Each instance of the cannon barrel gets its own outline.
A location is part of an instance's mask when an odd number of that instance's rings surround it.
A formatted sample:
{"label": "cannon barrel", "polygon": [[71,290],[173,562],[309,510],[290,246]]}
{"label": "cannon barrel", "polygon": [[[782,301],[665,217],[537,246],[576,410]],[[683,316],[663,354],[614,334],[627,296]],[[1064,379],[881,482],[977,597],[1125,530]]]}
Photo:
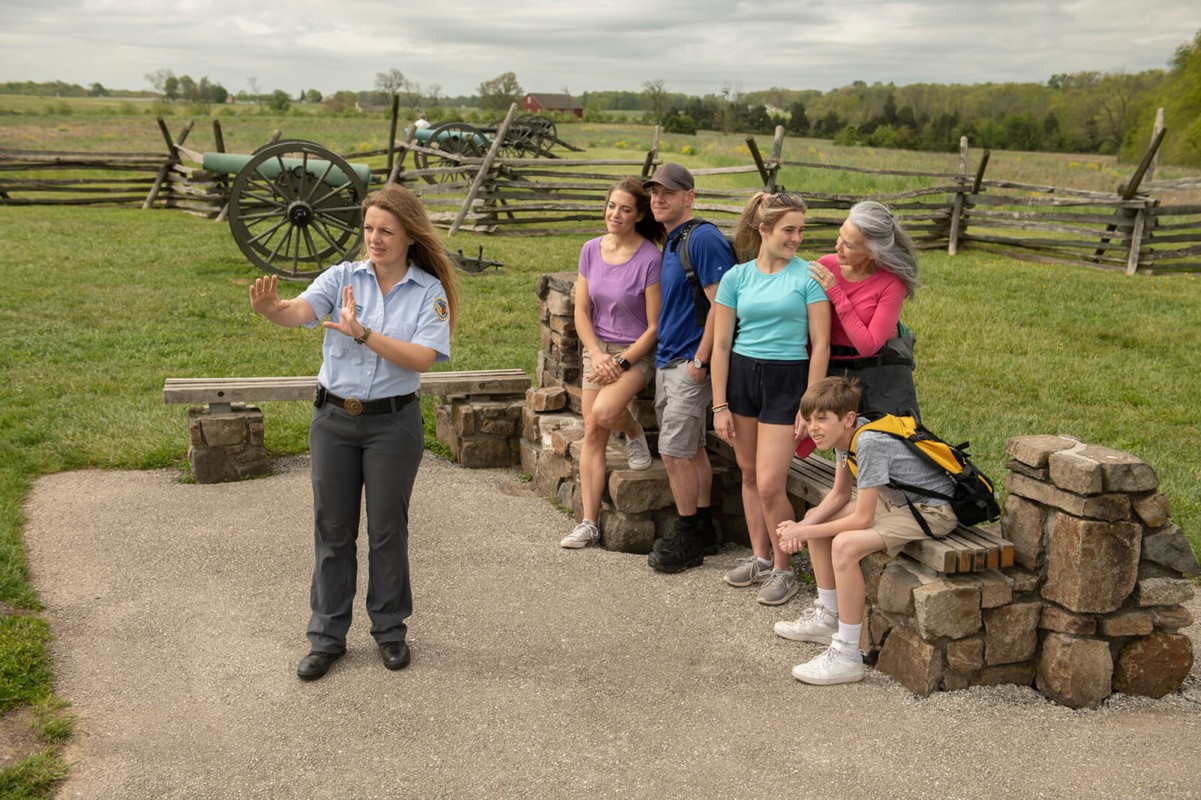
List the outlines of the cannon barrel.
{"label": "cannon barrel", "polygon": [[[281,172],[281,161],[284,169],[290,170],[307,166],[308,173],[315,178],[321,178],[325,183],[335,187],[346,184],[349,180],[339,167],[333,165],[330,161],[310,158],[306,159],[291,157],[266,160],[259,164],[257,171],[267,179],[275,179]],[[203,168],[209,171],[230,174],[237,174],[255,157],[251,155],[224,153],[206,153],[203,157]],[[362,164],[349,164],[363,184],[371,184],[371,172],[369,166]]]}

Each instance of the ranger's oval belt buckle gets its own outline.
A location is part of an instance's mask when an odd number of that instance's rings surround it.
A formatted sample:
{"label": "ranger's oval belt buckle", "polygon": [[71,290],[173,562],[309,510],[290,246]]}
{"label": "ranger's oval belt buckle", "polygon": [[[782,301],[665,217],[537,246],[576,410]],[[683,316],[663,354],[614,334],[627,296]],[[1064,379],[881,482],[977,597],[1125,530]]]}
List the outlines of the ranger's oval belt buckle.
{"label": "ranger's oval belt buckle", "polygon": [[361,401],[352,397],[344,399],[344,410],[355,417],[361,414],[363,410],[363,405]]}

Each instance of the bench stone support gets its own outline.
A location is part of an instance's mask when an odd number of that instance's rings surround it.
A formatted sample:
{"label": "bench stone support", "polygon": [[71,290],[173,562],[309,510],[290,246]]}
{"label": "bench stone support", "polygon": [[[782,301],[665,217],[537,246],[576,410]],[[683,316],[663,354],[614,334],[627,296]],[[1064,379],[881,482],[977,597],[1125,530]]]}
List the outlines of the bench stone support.
{"label": "bench stone support", "polygon": [[187,456],[193,477],[199,483],[206,484],[240,479],[271,473],[271,467],[264,444],[264,429],[263,414],[258,407],[234,404],[228,411],[214,411],[201,407],[189,408],[189,423],[190,444]]}

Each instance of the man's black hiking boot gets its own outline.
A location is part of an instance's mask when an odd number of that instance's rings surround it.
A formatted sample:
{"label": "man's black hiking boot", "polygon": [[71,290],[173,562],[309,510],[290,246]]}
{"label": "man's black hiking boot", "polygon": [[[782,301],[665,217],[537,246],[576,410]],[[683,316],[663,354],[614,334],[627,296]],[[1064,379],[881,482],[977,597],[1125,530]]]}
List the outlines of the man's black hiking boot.
{"label": "man's black hiking boot", "polygon": [[720,547],[717,538],[716,530],[711,516],[706,514],[698,516],[697,523],[697,531],[703,551],[704,556],[712,556],[718,554]]}
{"label": "man's black hiking boot", "polygon": [[673,535],[663,540],[664,544],[659,550],[652,550],[648,557],[648,564],[657,571],[668,573],[675,573],[694,567],[700,566],[703,562],[704,553],[699,534],[695,527],[677,519]]}
{"label": "man's black hiking boot", "polygon": [[[718,554],[720,550],[720,545],[717,539],[717,533],[712,518],[707,515],[702,514],[697,516],[696,523],[696,531],[699,536],[704,556],[712,556]],[[673,530],[671,536],[655,539],[652,548],[653,552],[662,554],[677,535],[677,530]]]}

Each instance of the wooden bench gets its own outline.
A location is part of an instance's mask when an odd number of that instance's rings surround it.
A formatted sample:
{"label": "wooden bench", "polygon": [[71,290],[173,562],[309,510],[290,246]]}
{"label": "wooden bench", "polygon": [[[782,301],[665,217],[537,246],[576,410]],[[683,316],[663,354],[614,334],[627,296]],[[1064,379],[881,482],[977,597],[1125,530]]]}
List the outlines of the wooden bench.
{"label": "wooden bench", "polygon": [[[207,404],[207,408],[194,407],[188,414],[190,445],[187,457],[197,483],[214,483],[268,473],[271,469],[264,442],[262,412],[247,403],[298,400],[312,402],[318,382],[314,376],[286,377],[216,378],[169,378],[164,381],[163,398],[167,404]],[[520,427],[520,412],[532,380],[522,369],[423,373],[418,395],[453,399],[452,403],[479,404],[482,416],[489,417],[478,435],[483,438],[498,438],[489,431]],[[438,437],[464,466],[493,466],[512,462],[516,457],[517,445],[472,442],[450,434],[443,437],[441,417],[446,415],[439,410]],[[498,414],[506,419],[492,419]]]}
{"label": "wooden bench", "polygon": [[[971,526],[959,525],[952,533],[944,537],[911,542],[902,549],[904,555],[942,574],[967,573],[1014,566],[1014,545],[993,531]],[[791,495],[801,498],[808,504],[815,505],[832,489],[835,469],[833,462],[811,454],[807,459],[794,459],[788,479],[787,490]]]}
{"label": "wooden bench", "polygon": [[[318,381],[315,376],[294,376],[289,377],[213,378],[169,378],[164,381],[163,397],[166,404],[207,403],[210,413],[228,413],[233,403],[303,400],[312,401]],[[530,377],[521,369],[502,369],[496,370],[422,373],[419,396],[434,396],[488,394],[517,394],[525,392],[531,385]]]}

